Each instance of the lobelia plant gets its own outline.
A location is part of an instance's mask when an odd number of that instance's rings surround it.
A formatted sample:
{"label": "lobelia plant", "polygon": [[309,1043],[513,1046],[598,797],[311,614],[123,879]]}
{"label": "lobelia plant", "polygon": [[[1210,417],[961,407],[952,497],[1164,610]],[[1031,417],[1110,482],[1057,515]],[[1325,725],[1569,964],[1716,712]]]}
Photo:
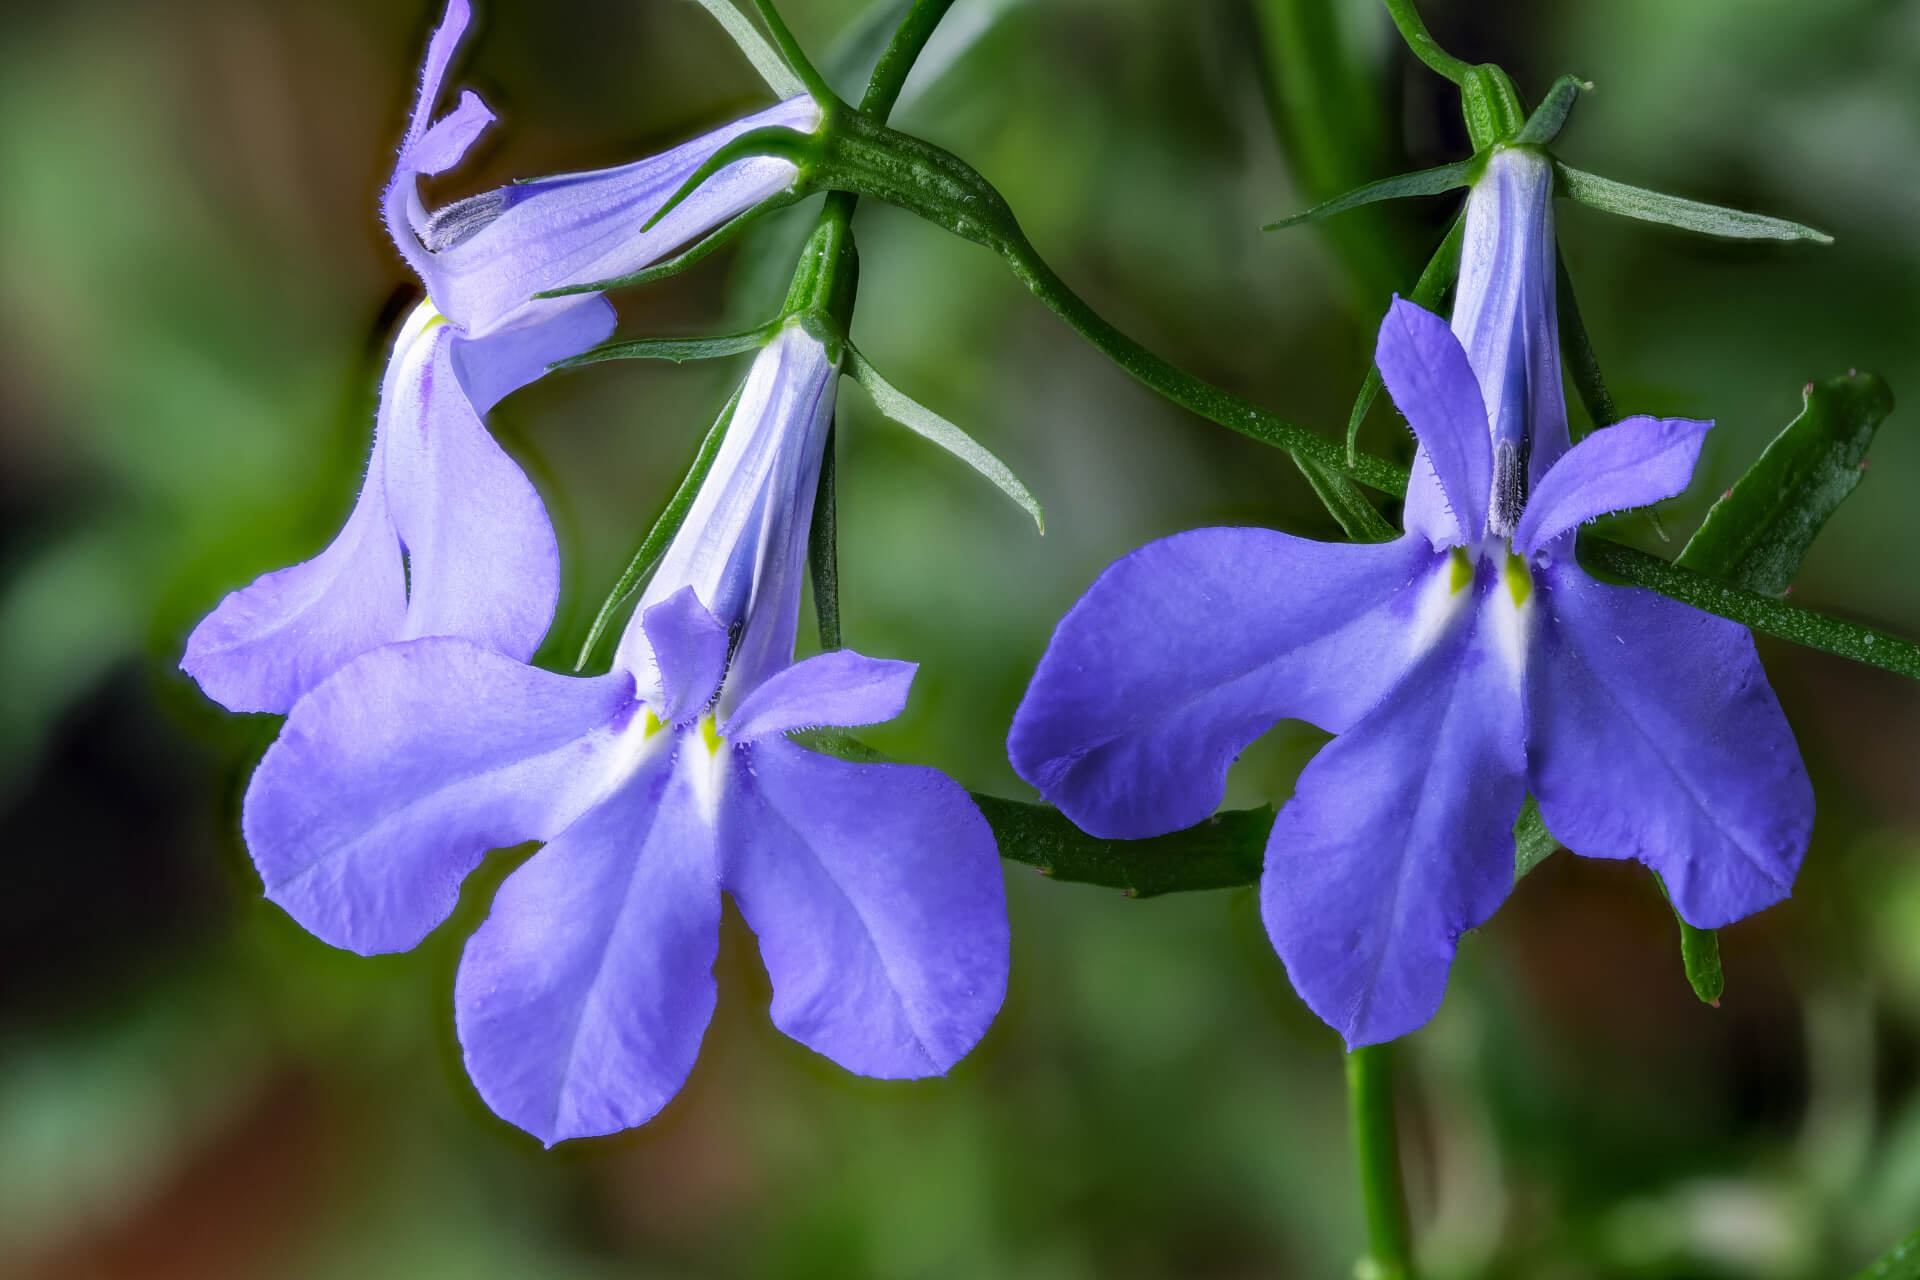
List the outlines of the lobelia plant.
{"label": "lobelia plant", "polygon": [[[890,1079],[942,1074],[977,1044],[1003,1002],[1011,946],[996,854],[1142,895],[1255,882],[1269,936],[1305,1002],[1346,1040],[1358,1152],[1379,1274],[1412,1275],[1382,1045],[1427,1023],[1441,1003],[1459,934],[1488,920],[1526,869],[1555,846],[1653,867],[1687,927],[1688,971],[1707,1000],[1704,933],[1786,897],[1811,836],[1813,791],[1747,627],[1920,676],[1920,646],[1780,600],[1805,545],[1848,490],[1889,398],[1870,376],[1809,390],[1808,408],[1673,564],[1578,532],[1590,520],[1681,493],[1712,423],[1614,415],[1557,262],[1554,195],[1729,237],[1824,239],[1805,227],[1637,190],[1572,169],[1547,153],[1583,83],[1564,76],[1529,117],[1503,71],[1450,59],[1404,0],[1385,3],[1416,54],[1461,86],[1473,158],[1351,191],[1288,223],[1391,197],[1471,187],[1465,211],[1407,300],[1392,300],[1345,447],[1178,370],[1103,320],[1043,262],[998,192],[957,157],[885,124],[905,77],[951,0],[912,0],[857,107],[837,99],[766,0],[754,0],[770,43],[726,0],[703,0],[784,101],[649,161],[498,189],[427,212],[417,181],[453,167],[492,117],[472,94],[429,124],[469,8],[450,0],[384,205],[390,232],[429,293],[395,342],[361,499],[332,547],[229,596],[192,634],[182,666],[230,709],[289,713],[247,790],[242,829],[269,896],[318,939],[362,954],[410,949],[452,912],[462,881],[493,848],[535,840],[545,846],[507,878],[459,962],[454,1017],[467,1069],[489,1107],[548,1144],[646,1123],[688,1078],[713,1009],[721,895],[730,894],[760,942],[780,1029],[853,1072]],[[859,196],[884,198],[993,251],[1088,342],[1177,404],[1292,454],[1354,543],[1326,544],[1258,528],[1192,530],[1145,546],[1109,567],[1058,625],[1007,737],[1012,764],[1055,808],[968,793],[934,769],[885,761],[836,730],[889,720],[903,709],[916,668],[839,649],[833,532],[832,419],[841,372],[861,380],[882,412],[960,455],[1040,521],[1039,504],[998,458],[884,381],[848,339],[857,268],[850,221]],[[630,597],[639,594],[606,675],[564,676],[529,665],[557,605],[557,547],[538,495],[481,425],[489,406],[552,367],[631,357],[708,358],[753,351],[753,366],[586,638],[580,668]],[[829,191],[780,315],[745,334],[613,341],[605,291],[691,266],[771,208]],[[1233,758],[1282,717],[1332,732],[1281,810],[1215,815]],[[1413,430],[1412,469],[1359,451],[1353,434],[1382,383]],[[824,654],[795,661],[802,579],[810,558]],[[1573,444],[1562,385],[1562,355],[1598,430]],[[1406,498],[1397,533],[1360,487]]]}
{"label": "lobelia plant", "polygon": [[539,378],[551,365],[606,340],[615,325],[612,307],[596,290],[540,300],[535,294],[641,270],[681,243],[719,226],[795,182],[796,167],[779,158],[751,157],[726,166],[662,218],[659,210],[703,163],[733,138],[772,123],[805,131],[820,121],[812,100],[802,95],[657,156],[613,169],[539,179],[476,195],[428,214],[417,184],[456,165],[494,117],[470,90],[445,117],[432,119],[445,74],[471,19],[468,0],[451,0],[423,64],[419,93],[382,206],[388,232],[429,293],[402,325],[383,380],[373,444],[360,496],[340,533],[321,554],[229,594],[189,637],[181,667],[229,710],[282,713],[344,662],[383,643],[432,635],[462,635],[517,659],[529,658],[546,633],[559,593],[558,549],[544,506],[523,472],[486,433],[482,417],[503,396]]}

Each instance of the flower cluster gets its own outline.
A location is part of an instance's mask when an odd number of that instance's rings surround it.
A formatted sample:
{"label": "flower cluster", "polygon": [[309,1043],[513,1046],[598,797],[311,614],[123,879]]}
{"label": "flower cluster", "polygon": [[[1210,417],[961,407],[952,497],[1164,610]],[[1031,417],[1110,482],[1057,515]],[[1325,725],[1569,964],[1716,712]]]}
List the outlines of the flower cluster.
{"label": "flower cluster", "polygon": [[543,300],[535,295],[631,272],[792,182],[792,163],[751,157],[725,166],[651,228],[658,210],[730,136],[770,122],[805,130],[819,119],[810,100],[798,99],[653,159],[603,172],[538,180],[424,212],[414,179],[453,165],[489,118],[471,93],[444,119],[426,124],[469,11],[455,0],[433,43],[386,211],[396,243],[430,290],[395,344],[365,488],[346,527],[327,552],[233,594],[193,633],[183,666],[230,708],[289,713],[246,791],[242,828],[269,897],[322,941],[364,954],[410,949],[451,913],[462,881],[490,850],[536,840],[546,847],[509,877],[462,958],[455,992],[457,1029],[472,1079],[495,1112],[548,1143],[643,1124],[676,1093],[692,1067],[711,1011],[722,892],[729,893],[758,937],[774,990],[772,1018],[783,1031],[853,1071],[887,1079],[943,1074],[978,1042],[1004,998],[1010,952],[994,835],[964,789],[930,768],[822,756],[787,738],[789,730],[883,722],[903,709],[915,667],[839,651],[793,662],[808,527],[831,418],[840,358],[797,317],[780,328],[755,361],[685,523],[658,563],[606,676],[573,679],[527,665],[553,617],[558,579],[554,538],[533,488],[480,425],[486,406],[611,333],[612,308],[597,292]]}
{"label": "flower cluster", "polygon": [[1505,899],[1514,878],[1514,823],[1529,790],[1554,836],[1585,856],[1640,860],[1660,872],[1683,919],[1703,929],[1727,924],[1786,896],[1810,835],[1813,795],[1793,739],[1744,628],[1646,591],[1596,582],[1574,560],[1574,530],[1594,517],[1674,496],[1687,486],[1708,423],[1632,417],[1570,446],[1557,350],[1550,167],[1536,152],[1498,151],[1471,194],[1453,325],[1397,298],[1380,331],[1376,363],[1419,442],[1400,539],[1378,544],[1324,544],[1257,528],[1200,529],[1145,546],[1108,568],[1060,623],[1017,714],[1008,743],[1015,768],[1089,833],[1118,838],[1153,836],[1201,821],[1219,804],[1233,758],[1280,718],[1299,718],[1338,736],[1308,764],[1269,837],[1260,901],[1269,933],[1303,999],[1353,1047],[1396,1038],[1424,1024],[1439,1007],[1458,935],[1483,923]]}
{"label": "flower cluster", "polygon": [[[613,332],[607,288],[799,184],[795,161],[728,145],[766,127],[808,136],[839,117],[804,94],[649,160],[505,187],[428,211],[418,182],[455,166],[492,118],[471,92],[436,120],[443,80],[470,15],[453,0],[430,48],[384,209],[389,232],[428,295],[402,326],[385,376],[365,483],[344,529],[320,555],[233,592],[191,634],[182,667],[227,708],[287,715],[247,790],[242,827],[268,896],[318,939],[363,954],[410,949],[451,914],[463,881],[493,849],[534,841],[544,846],[507,878],[461,958],[454,996],[457,1032],[473,1082],[495,1112],[548,1143],[644,1124],[689,1077],[711,1014],[722,895],[730,895],[761,944],[777,1027],[853,1072],[887,1079],[943,1074],[977,1045],[1005,998],[1010,944],[995,834],[967,792],[934,769],[816,752],[796,732],[885,722],[904,709],[915,666],[839,650],[794,660],[808,539],[843,361],[886,406],[905,402],[845,341],[855,282],[847,204],[830,202],[777,321],[719,346],[761,345],[683,518],[654,565],[606,674],[576,678],[529,665],[557,606],[558,548],[539,495],[483,425],[490,406]],[[1408,1034],[1439,1008],[1459,935],[1487,921],[1511,889],[1517,818],[1529,793],[1551,833],[1581,855],[1641,861],[1660,874],[1682,919],[1713,929],[1785,897],[1811,835],[1812,788],[1746,629],[1661,596],[1591,578],[1574,554],[1583,522],[1675,496],[1688,485],[1710,422],[1632,417],[1572,443],[1560,380],[1551,163],[1533,142],[1488,152],[1469,196],[1452,321],[1396,297],[1379,333],[1376,364],[1417,443],[1399,538],[1329,545],[1257,528],[1200,529],[1149,544],[1108,568],[1060,623],[1013,722],[1007,748],[1016,770],[1088,834],[1118,840],[1172,833],[1213,813],[1236,755],[1281,718],[1304,719],[1335,735],[1304,770],[1269,835],[1260,899],[1268,932],[1302,998],[1353,1047]],[[941,418],[911,405],[910,421],[1039,512],[1010,471]],[[968,195],[963,222],[993,213]]]}

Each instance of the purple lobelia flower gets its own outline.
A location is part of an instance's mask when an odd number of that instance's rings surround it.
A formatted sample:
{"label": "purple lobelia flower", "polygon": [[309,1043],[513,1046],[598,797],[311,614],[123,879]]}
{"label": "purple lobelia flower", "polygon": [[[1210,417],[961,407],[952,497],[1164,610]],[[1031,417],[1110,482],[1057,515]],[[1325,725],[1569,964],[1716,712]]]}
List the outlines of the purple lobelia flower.
{"label": "purple lobelia flower", "polygon": [[1569,447],[1555,351],[1550,174],[1538,156],[1499,152],[1472,198],[1455,328],[1397,298],[1379,334],[1378,367],[1421,445],[1402,538],[1383,544],[1323,544],[1255,528],[1200,529],[1150,544],[1110,566],[1060,623],[1020,708],[1008,742],[1014,767],[1085,830],[1110,838],[1148,837],[1199,822],[1218,806],[1232,759],[1279,718],[1303,718],[1338,736],[1307,765],[1271,833],[1262,885],[1263,918],[1293,982],[1311,1008],[1356,1047],[1419,1028],[1439,1007],[1459,933],[1483,923],[1507,896],[1514,876],[1513,822],[1531,789],[1553,834],[1580,855],[1640,860],[1662,874],[1681,917],[1701,928],[1717,928],[1785,897],[1809,839],[1814,801],[1796,746],[1744,628],[1649,592],[1599,583],[1573,557],[1576,526],[1603,513],[1664,500],[1685,488],[1709,423],[1633,417]]}
{"label": "purple lobelia flower", "polygon": [[467,0],[451,0],[445,20],[432,38],[415,107],[383,207],[392,238],[429,293],[401,328],[383,382],[371,455],[359,499],[335,541],[310,561],[265,575],[227,597],[192,633],[181,665],[208,695],[234,711],[282,712],[344,662],[383,643],[432,635],[460,635],[521,660],[533,654],[551,619],[558,588],[557,547],[543,503],[525,475],[488,435],[482,417],[500,398],[609,336],[615,323],[611,305],[597,292],[537,300],[535,294],[628,275],[793,183],[798,171],[791,162],[758,156],[724,167],[650,230],[642,227],[718,148],[748,129],[771,125],[811,131],[820,115],[811,99],[794,99],[655,157],[615,169],[541,179],[474,196],[429,215],[420,199],[418,181],[453,167],[494,117],[471,91],[443,119],[432,119],[444,75],[470,18]]}
{"label": "purple lobelia flower", "polygon": [[490,849],[538,839],[547,845],[507,879],[461,961],[455,992],[458,1033],[472,1079],[495,1112],[547,1142],[614,1131],[649,1120],[689,1074],[715,1003],[714,962],[723,889],[758,936],[773,987],[772,1018],[783,1031],[856,1073],[891,1079],[942,1074],[975,1045],[1002,1003],[1010,956],[1004,894],[992,832],[962,787],[930,768],[824,757],[787,738],[790,729],[883,722],[902,710],[915,667],[839,651],[792,663],[806,536],[838,371],[825,345],[791,321],[756,360],[710,473],[627,628],[610,675],[583,679],[542,672],[465,638],[429,638],[381,647],[354,660],[299,703],[253,778],[244,807],[244,834],[271,898],[323,941],[366,954],[409,948],[449,914],[465,876]]}

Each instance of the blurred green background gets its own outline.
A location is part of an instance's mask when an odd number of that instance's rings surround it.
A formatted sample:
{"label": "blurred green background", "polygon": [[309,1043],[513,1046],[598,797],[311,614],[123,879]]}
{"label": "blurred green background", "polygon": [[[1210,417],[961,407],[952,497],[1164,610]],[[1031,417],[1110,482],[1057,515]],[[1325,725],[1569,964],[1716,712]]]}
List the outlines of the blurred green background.
{"label": "blurred green background", "polygon": [[[375,212],[435,5],[430,0],[75,0],[0,10],[0,1216],[0,1273],[34,1277],[1311,1277],[1347,1275],[1363,1241],[1344,1130],[1339,1043],[1291,995],[1246,891],[1137,902],[1006,866],[1015,937],[1013,992],[988,1040],[945,1081],[887,1085],[851,1078],[772,1031],[752,936],[730,917],[720,953],[721,1007],[690,1087],[646,1129],[548,1152],[485,1112],[460,1070],[448,1003],[459,946],[515,855],[500,855],[468,886],[458,917],[413,954],[367,960],[328,950],[263,901],[237,832],[238,797],[276,722],[221,713],[174,670],[186,631],[228,590],[323,546],[353,500],[387,340],[414,291]],[[1920,1222],[1920,693],[1897,678],[1768,641],[1762,649],[1817,781],[1821,819],[1794,901],[1724,933],[1726,1000],[1699,1005],[1682,977],[1671,918],[1640,868],[1555,856],[1463,948],[1443,1014],[1402,1051],[1408,1169],[1425,1259],[1433,1277],[1822,1277],[1846,1274]],[[1404,55],[1372,0],[959,0],[897,120],[968,157],[1007,194],[1043,254],[1120,325],[1192,370],[1329,431],[1343,421],[1389,289],[1407,289],[1455,201],[1405,203],[1320,229],[1262,235],[1258,225],[1345,185],[1465,153],[1449,88]],[[1569,162],[1616,178],[1810,221],[1837,236],[1832,248],[1729,246],[1561,205],[1562,241],[1598,352],[1623,410],[1718,418],[1693,490],[1662,512],[1677,539],[1798,409],[1801,383],[1858,365],[1920,395],[1920,5],[1879,0],[1431,0],[1428,21],[1457,55],[1501,61],[1531,95],[1568,69],[1597,81],[1558,145]],[[1049,506],[1044,540],[991,488],[845,393],[840,435],[843,604],[850,644],[923,663],[910,711],[875,742],[985,790],[1028,796],[1003,759],[1003,732],[1055,619],[1107,562],[1152,536],[1223,521],[1334,535],[1287,458],[1169,408],[1082,346],[984,253],[886,208],[866,208],[857,339],[891,379],[999,451]],[[697,6],[677,0],[485,0],[461,70],[504,121],[436,197],[642,155],[765,99],[751,73]],[[569,655],[740,368],[602,366],[546,380],[503,404],[493,426],[535,477],[561,530],[567,585],[547,658]],[[1799,578],[1796,600],[1920,635],[1920,445],[1901,409]],[[618,300],[629,333],[697,333],[768,313],[812,203],[695,272]],[[1228,801],[1282,800],[1318,737],[1283,725],[1242,760]],[[824,54],[860,12],[858,0],[789,0],[801,39]],[[1371,446],[1405,448],[1387,412],[1375,411]]]}

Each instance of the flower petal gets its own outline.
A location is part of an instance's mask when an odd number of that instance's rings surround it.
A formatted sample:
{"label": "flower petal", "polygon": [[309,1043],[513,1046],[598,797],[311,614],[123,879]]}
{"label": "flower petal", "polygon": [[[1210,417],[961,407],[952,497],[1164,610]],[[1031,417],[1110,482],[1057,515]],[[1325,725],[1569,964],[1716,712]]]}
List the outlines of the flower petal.
{"label": "flower petal", "polygon": [[418,194],[417,175],[441,173],[454,165],[493,117],[476,96],[465,92],[455,110],[437,125],[432,123],[432,112],[442,92],[446,71],[465,33],[471,17],[468,0],[449,0],[445,16],[430,41],[409,123],[382,205],[389,232],[400,252],[418,274],[431,259],[417,237],[427,219]]}
{"label": "flower petal", "polygon": [[461,881],[490,849],[553,836],[593,800],[611,763],[615,732],[635,707],[627,676],[576,679],[529,668],[464,639],[442,638],[385,646],[362,656],[300,700],[251,779],[242,813],[245,839],[268,892],[302,926],[329,944],[365,954],[404,950],[416,944],[453,909]]}
{"label": "flower petal", "polygon": [[[1484,922],[1508,895],[1513,877],[1513,824],[1524,798],[1522,702],[1517,675],[1485,620],[1461,619],[1377,709],[1327,746],[1307,765],[1271,833],[1261,891],[1263,920],[1297,990],[1316,1014],[1341,1033],[1350,1048],[1397,1038],[1428,1022],[1440,1004],[1459,934]],[[1503,607],[1495,598],[1481,610]]]}
{"label": "flower petal", "polygon": [[676,536],[660,558],[616,652],[615,665],[633,672],[646,690],[653,669],[646,630],[638,623],[652,605],[691,585],[706,608],[734,635],[734,656],[720,707],[725,712],[742,692],[792,663],[802,585],[806,571],[806,539],[834,398],[836,366],[820,340],[795,321],[786,325],[754,360],[712,464]]}
{"label": "flower petal", "polygon": [[1381,327],[1375,355],[1384,383],[1421,444],[1421,451],[1437,477],[1458,530],[1457,542],[1476,540],[1485,528],[1492,480],[1492,451],[1485,402],[1467,355],[1445,321],[1413,303],[1396,297]]}
{"label": "flower petal", "polygon": [[815,656],[776,673],[746,696],[721,732],[729,741],[745,742],[798,729],[825,726],[858,726],[885,722],[898,716],[905,706],[918,664],[894,660],[874,659],[843,649]]}
{"label": "flower petal", "polygon": [[684,587],[662,602],[646,607],[640,619],[650,644],[650,655],[656,666],[657,679],[649,684],[661,690],[658,700],[660,718],[670,723],[683,721],[702,712],[711,701],[727,670],[729,632],[702,604],[692,587]]}
{"label": "flower petal", "polygon": [[1512,542],[1516,552],[1529,556],[1559,535],[1607,513],[1651,504],[1680,494],[1689,483],[1706,432],[1713,426],[1713,422],[1637,416],[1591,433],[1568,452],[1544,475],[1525,508]]}
{"label": "flower petal", "polygon": [[471,638],[521,661],[531,656],[545,635],[557,601],[559,574],[557,544],[542,502],[523,472],[492,440],[455,374],[452,351],[460,335],[443,323],[415,342],[393,387],[395,400],[387,421],[387,490],[394,521],[407,555],[409,590],[407,618],[400,639],[444,634]]}
{"label": "flower petal", "polygon": [[701,813],[685,756],[707,757],[698,743],[662,733],[657,748],[618,791],[597,805],[504,881],[487,919],[467,943],[455,987],[456,1026],[469,1073],[484,1100],[498,1115],[546,1142],[611,1133],[647,1122],[680,1090],[692,1068],[717,998],[712,969],[718,942],[720,899],[711,826]]}
{"label": "flower petal", "polygon": [[543,178],[498,190],[496,216],[478,232],[415,263],[439,308],[476,337],[514,324],[537,293],[599,282],[635,273],[793,183],[798,172],[791,160],[753,156],[725,166],[648,230],[641,229],[696,171],[728,141],[755,128],[782,127],[811,132],[819,123],[819,107],[804,95],[731,123],[662,154],[616,168]]}
{"label": "flower petal", "polygon": [[455,367],[475,412],[484,416],[501,398],[541,378],[552,364],[584,352],[606,340],[616,329],[615,311],[603,294],[556,300],[550,313],[544,313],[538,323],[516,328],[486,339],[457,341],[453,349]]}
{"label": "flower petal", "polygon": [[1640,860],[1662,875],[1679,915],[1698,928],[1719,928],[1786,897],[1810,838],[1814,809],[1813,792],[1794,740],[1745,628],[1647,591],[1598,583],[1572,564],[1561,563],[1538,575],[1541,621],[1529,678],[1530,782],[1549,830],[1577,854]]}
{"label": "flower petal", "polygon": [[964,790],[934,769],[899,764],[859,764],[818,755],[785,740],[768,739],[737,750],[746,767],[734,770],[720,818],[725,883],[757,936],[773,986],[772,1019],[782,1031],[856,1073],[883,1078],[911,1078],[944,1073],[976,1044],[1001,1006],[1006,989],[1010,945],[1002,878],[992,832]]}
{"label": "flower petal", "polygon": [[309,690],[354,657],[397,636],[406,612],[406,583],[400,549],[386,503],[383,446],[377,433],[366,480],[345,526],[326,549],[308,561],[266,574],[227,596],[191,633],[180,665],[209,697],[232,711],[285,713]]}
{"label": "flower petal", "polygon": [[1339,733],[1365,714],[1417,658],[1417,593],[1405,589],[1446,564],[1419,536],[1380,544],[1322,544],[1259,528],[1194,530],[1147,545],[1110,566],[1060,622],[1013,722],[1008,751],[1015,770],[1089,833],[1108,838],[1137,838],[1179,829],[1205,818],[1220,802],[1228,769],[1241,750],[1281,718],[1302,718]]}
{"label": "flower petal", "polygon": [[1531,490],[1568,448],[1569,438],[1559,353],[1553,201],[1555,185],[1552,163],[1544,153],[1526,148],[1504,148],[1491,155],[1467,199],[1460,266],[1451,322],[1480,385],[1496,453],[1505,445],[1526,462],[1525,489]]}

